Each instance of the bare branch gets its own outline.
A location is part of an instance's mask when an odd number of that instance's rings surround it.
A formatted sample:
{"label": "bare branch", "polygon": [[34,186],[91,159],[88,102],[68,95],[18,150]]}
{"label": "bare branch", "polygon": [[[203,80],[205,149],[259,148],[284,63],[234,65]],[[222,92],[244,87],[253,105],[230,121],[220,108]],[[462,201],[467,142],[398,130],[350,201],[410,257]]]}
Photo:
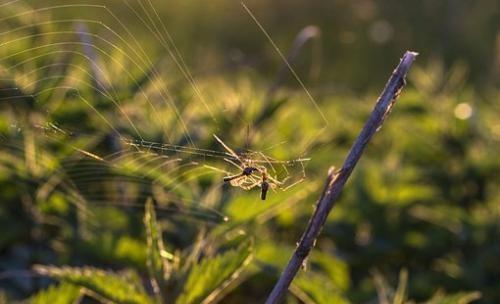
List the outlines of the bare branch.
{"label": "bare branch", "polygon": [[405,77],[409,70],[411,65],[418,54],[414,52],[407,51],[402,58],[399,64],[393,72],[377,102],[371,114],[350,150],[342,167],[339,171],[334,172],[330,169],[324,189],[320,196],[316,208],[298,245],[281,276],[267,299],[266,304],[278,303],[283,298],[295,276],[313,247],[319,235],[330,212],[339,196],[346,182],[362,154],[366,146],[374,134],[379,130],[388,114],[389,114],[405,83]]}

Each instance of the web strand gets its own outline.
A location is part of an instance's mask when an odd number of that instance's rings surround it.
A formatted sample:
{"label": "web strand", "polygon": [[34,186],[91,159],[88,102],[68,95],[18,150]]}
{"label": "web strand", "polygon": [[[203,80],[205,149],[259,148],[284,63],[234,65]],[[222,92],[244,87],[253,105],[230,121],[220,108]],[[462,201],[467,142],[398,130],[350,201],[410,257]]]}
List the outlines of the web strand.
{"label": "web strand", "polygon": [[[36,139],[40,150],[53,158],[54,167],[61,166],[61,171],[45,167],[53,175],[70,176],[75,185],[68,185],[75,200],[91,199],[95,201],[103,201],[111,195],[105,191],[93,193],[85,189],[101,186],[108,182],[114,187],[121,188],[120,184],[134,185],[136,193],[124,193],[123,197],[130,200],[152,196],[154,186],[163,187],[189,203],[195,203],[195,196],[184,191],[192,190],[196,180],[209,175],[217,176],[209,180],[218,188],[224,185],[222,175],[237,175],[243,166],[251,163],[269,175],[268,180],[286,187],[301,182],[305,176],[305,166],[310,158],[287,159],[289,153],[278,159],[271,157],[273,148],[284,143],[261,143],[268,148],[264,151],[226,144],[223,140],[230,140],[231,133],[212,140],[212,132],[220,134],[223,122],[217,121],[214,109],[218,105],[210,100],[199,84],[203,79],[195,77],[177,44],[173,33],[151,0],[138,1],[138,7],[125,0],[125,9],[155,42],[155,46],[166,52],[168,62],[172,62],[176,75],[185,81],[193,100],[182,100],[158,65],[162,60],[136,35],[124,17],[107,6],[88,4],[67,4],[29,9],[13,7],[21,1],[15,0],[0,4],[2,8],[12,5],[13,14],[0,17],[0,24],[16,24],[0,33],[1,92],[10,93],[0,99],[10,101],[15,107],[21,99],[28,98],[34,103],[33,108],[37,116],[34,125],[28,124],[19,117],[19,124],[29,132],[40,123],[47,136]],[[312,96],[272,39],[248,8],[242,3],[244,8],[278,53],[325,122],[324,115]],[[54,115],[62,108],[70,109],[76,105],[83,105],[78,117],[82,117],[81,129],[76,132],[65,131],[65,119]],[[97,17],[57,19],[66,10],[95,11]],[[234,183],[245,191],[262,182],[257,176],[249,176]],[[61,151],[43,151],[46,138],[75,153],[69,156]],[[187,109],[191,104],[202,110],[201,124],[192,126],[192,119]],[[212,121],[213,127],[205,131],[205,121]],[[106,143],[105,137],[112,137],[113,144]],[[145,118],[137,115],[151,115]]]}

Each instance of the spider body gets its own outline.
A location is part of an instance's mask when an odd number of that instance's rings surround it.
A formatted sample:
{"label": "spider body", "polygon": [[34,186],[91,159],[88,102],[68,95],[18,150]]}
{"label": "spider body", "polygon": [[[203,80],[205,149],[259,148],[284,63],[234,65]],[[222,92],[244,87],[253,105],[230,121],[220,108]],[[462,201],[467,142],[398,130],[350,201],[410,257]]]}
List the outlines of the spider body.
{"label": "spider body", "polygon": [[239,174],[224,177],[224,182],[230,182],[232,181],[243,177],[252,175],[254,171],[258,171],[259,169],[255,167],[244,167],[242,172]]}
{"label": "spider body", "polygon": [[261,199],[264,200],[266,199],[268,188],[269,190],[269,184],[266,180],[262,181],[261,186]]}
{"label": "spider body", "polygon": [[[240,169],[240,173],[232,175],[226,171],[218,170],[230,175],[223,178],[224,183],[228,183],[232,186],[239,187],[245,190],[250,190],[256,187],[260,187],[261,191],[261,199],[265,201],[269,189],[274,189],[279,188],[286,191],[290,186],[283,188],[284,181],[281,181],[269,174],[265,166],[259,164],[269,164],[270,168],[274,170],[270,160],[260,152],[254,152],[264,160],[259,161],[252,158],[250,154],[238,155],[220,139],[215,134],[214,137],[225,149],[228,153],[228,157],[223,159],[227,162]],[[291,185],[292,186],[301,181],[302,179]]]}

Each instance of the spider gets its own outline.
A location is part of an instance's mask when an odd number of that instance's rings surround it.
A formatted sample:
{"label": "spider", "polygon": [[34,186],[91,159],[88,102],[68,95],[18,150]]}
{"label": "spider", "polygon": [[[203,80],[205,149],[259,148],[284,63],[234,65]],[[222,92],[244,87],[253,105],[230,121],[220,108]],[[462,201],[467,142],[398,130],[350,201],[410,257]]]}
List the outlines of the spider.
{"label": "spider", "polygon": [[237,154],[220,139],[214,134],[215,139],[220,143],[229,154],[233,158],[237,160],[239,164],[228,158],[223,159],[241,170],[240,173],[224,177],[223,182],[231,184],[229,185],[240,187],[246,190],[250,190],[257,186],[261,188],[261,199],[265,201],[269,188],[274,189],[283,185],[284,181],[280,181],[268,174],[266,167],[259,165],[257,161],[255,161],[250,158],[244,158]]}

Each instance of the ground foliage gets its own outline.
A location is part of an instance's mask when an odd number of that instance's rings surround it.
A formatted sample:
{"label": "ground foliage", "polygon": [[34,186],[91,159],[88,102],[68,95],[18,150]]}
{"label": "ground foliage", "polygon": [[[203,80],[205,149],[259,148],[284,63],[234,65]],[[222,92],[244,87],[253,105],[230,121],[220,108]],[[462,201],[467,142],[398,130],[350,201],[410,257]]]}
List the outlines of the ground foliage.
{"label": "ground foliage", "polygon": [[[307,8],[314,14],[299,18],[292,31],[280,21],[305,10],[301,2],[267,4],[247,3],[285,51],[304,22],[315,22],[324,32],[320,40],[323,57],[307,44],[294,64],[321,108],[321,114],[292,77],[278,84],[279,89],[268,95],[281,61],[262,34],[240,7],[218,0],[209,8],[195,1],[183,1],[166,7],[154,2],[177,43],[174,47],[164,35],[165,48],[155,46],[155,38],[141,33],[140,18],[125,6],[78,7],[87,13],[84,20],[73,20],[75,7],[32,12],[25,2],[1,3],[0,100],[0,303],[23,299],[36,303],[102,302],[137,303],[263,302],[285,264],[310,216],[329,165],[340,165],[404,46],[423,53],[409,75],[408,84],[385,126],[377,133],[355,171],[305,266],[291,286],[288,303],[405,303],[426,301],[430,303],[496,303],[500,301],[500,267],[497,261],[500,250],[499,169],[500,136],[498,70],[484,62],[484,54],[494,54],[494,33],[484,24],[491,21],[493,1],[476,4],[411,4],[415,14],[449,9],[460,15],[468,11],[470,19],[457,20],[451,11],[443,29],[451,33],[456,22],[471,36],[461,45],[455,37],[426,39],[408,28],[411,24],[395,17],[391,34],[394,38],[383,44],[377,34],[385,20],[404,8],[401,4],[339,1],[330,8],[316,2]],[[238,152],[250,149],[280,159],[312,158],[305,165],[306,180],[284,191],[270,191],[266,201],[261,201],[258,187],[250,191],[224,185],[221,170],[237,171],[214,152],[225,152],[213,137],[215,133]],[[331,44],[327,12],[331,9],[350,11],[364,29],[352,28],[336,18],[341,47]],[[186,70],[180,71],[166,51],[177,48],[195,75],[195,86]],[[118,36],[89,16],[115,30],[119,24],[110,13],[130,21]],[[168,144],[161,149],[129,145],[142,139]],[[433,29],[439,16],[427,16],[429,23],[415,23]],[[292,167],[288,175],[300,181],[303,171]],[[98,47],[89,52],[82,36]],[[239,15],[227,16],[222,8],[237,10]],[[323,61],[321,74],[316,74],[319,56]],[[403,32],[415,43],[404,42]],[[361,38],[365,29],[371,39]],[[220,19],[235,25],[222,26]]]}

